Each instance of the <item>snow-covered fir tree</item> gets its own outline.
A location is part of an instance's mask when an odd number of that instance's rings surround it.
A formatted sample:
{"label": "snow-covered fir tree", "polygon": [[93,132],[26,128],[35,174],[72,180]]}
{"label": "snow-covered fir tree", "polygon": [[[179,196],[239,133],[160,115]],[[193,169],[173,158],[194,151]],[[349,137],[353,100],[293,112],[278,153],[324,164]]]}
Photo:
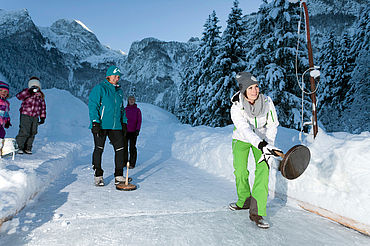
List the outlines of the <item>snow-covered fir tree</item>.
{"label": "snow-covered fir tree", "polygon": [[227,25],[223,33],[220,45],[219,54],[217,57],[212,69],[213,73],[210,79],[208,88],[209,92],[207,102],[206,112],[210,115],[205,121],[206,124],[212,126],[225,126],[231,123],[230,114],[231,101],[230,100],[233,94],[237,92],[238,88],[237,83],[234,76],[239,72],[244,70],[246,66],[245,57],[246,51],[244,45],[243,47],[246,32],[245,25],[242,14],[242,9],[238,7],[239,3],[237,0],[233,2],[233,6],[227,20]]}
{"label": "snow-covered fir tree", "polygon": [[323,84],[320,89],[324,91],[322,100],[326,100],[327,96],[334,94],[328,90],[333,86],[325,86],[333,84],[335,78],[338,61],[338,42],[333,32],[331,32],[327,38],[323,42],[321,49],[321,51],[318,62],[319,62],[321,71],[321,83]]}
{"label": "snow-covered fir tree", "polygon": [[206,115],[204,110],[207,100],[209,91],[207,90],[209,82],[213,73],[212,68],[218,53],[218,46],[220,42],[220,26],[217,25],[219,21],[215,11],[213,11],[204,24],[204,29],[200,44],[193,58],[188,61],[189,65],[185,72],[183,83],[180,86],[180,105],[177,114],[181,122],[196,125],[204,124],[205,119],[210,115]]}
{"label": "snow-covered fir tree", "polygon": [[[256,76],[260,82],[261,91],[271,97],[276,106],[280,124],[284,126],[300,129],[301,125],[301,90],[298,84],[295,64],[297,64],[298,78],[308,67],[307,53],[303,33],[304,28],[301,25],[300,44],[297,52],[298,29],[297,28],[300,17],[299,3],[291,3],[285,0],[276,0],[269,3],[266,1],[261,5],[257,15],[255,26],[250,32],[246,41],[245,46],[250,48],[246,54],[248,65],[246,69]],[[305,98],[305,120],[307,120],[309,113],[309,103],[307,95]]]}
{"label": "snow-covered fir tree", "polygon": [[345,32],[337,43],[332,36],[328,38],[333,38],[333,40],[329,40],[324,44],[324,48],[333,43],[332,47],[329,47],[325,52],[325,58],[322,54],[323,59],[320,59],[322,65],[323,75],[323,96],[319,96],[322,98],[322,104],[319,108],[319,119],[326,129],[332,131],[338,131],[342,122],[337,120],[332,120],[341,118],[345,106],[343,103],[349,88],[349,82],[354,65],[354,61],[353,57],[350,53],[351,40],[348,34]]}
{"label": "snow-covered fir tree", "polygon": [[[229,103],[228,99],[237,89],[237,84],[234,77],[241,67],[248,65],[242,69],[253,73],[260,80],[262,92],[272,97],[277,109],[281,125],[291,128],[301,129],[302,92],[301,87],[307,92],[311,91],[309,77],[304,16],[298,3],[290,3],[286,0],[275,0],[271,2],[264,1],[257,13],[241,18],[241,11],[237,6],[239,2],[235,1],[218,49],[213,49],[219,54],[213,65],[209,66],[211,59],[205,59],[205,45],[200,48],[196,56],[198,60],[192,69],[190,82],[183,95],[188,97],[184,101],[190,113],[186,114],[188,118],[185,122],[195,125],[223,126],[231,123],[229,116]],[[318,115],[319,123],[328,131],[342,131],[359,132],[370,129],[360,121],[369,118],[367,105],[370,85],[367,79],[369,59],[368,44],[368,17],[369,7],[365,7],[353,28],[355,32],[345,29],[339,37],[338,30],[334,29],[330,32],[316,34],[318,48],[314,46],[314,65],[321,66],[321,81],[316,80],[318,102]],[[309,95],[304,94],[304,121],[310,121],[312,113],[311,99]],[[353,114],[355,108],[363,108],[363,114]],[[297,27],[301,19],[300,35]],[[302,86],[301,79],[303,73],[305,74]],[[201,61],[208,66],[200,66]],[[208,71],[212,74],[208,80]],[[236,41],[244,41],[241,45]],[[297,43],[299,39],[299,45],[297,51]],[[240,53],[228,51],[241,51]],[[236,47],[241,49],[232,49]]]}
{"label": "snow-covered fir tree", "polygon": [[218,26],[219,19],[216,15],[215,11],[209,16],[206,24],[204,26],[205,28],[201,42],[201,44],[198,50],[196,55],[201,59],[196,73],[199,73],[199,77],[198,81],[194,81],[194,86],[196,87],[197,99],[196,104],[194,108],[195,112],[193,125],[198,125],[207,124],[212,116],[212,112],[208,111],[208,103],[212,94],[212,82],[214,71],[214,65],[219,52],[220,36],[220,26]]}
{"label": "snow-covered fir tree", "polygon": [[197,98],[196,97],[196,92],[193,83],[196,79],[195,80],[194,72],[198,65],[198,62],[195,56],[189,58],[186,68],[183,74],[181,74],[182,78],[182,82],[179,87],[179,102],[178,107],[176,111],[177,116],[182,123],[191,124],[194,120],[194,109]]}
{"label": "snow-covered fir tree", "polygon": [[[341,89],[340,93],[337,98],[337,100],[335,103],[341,104],[350,88],[349,85],[349,81],[355,65],[355,58],[351,52],[350,52],[352,44],[352,39],[348,33],[346,32],[345,31],[340,39],[339,46],[339,51],[337,67],[337,77],[336,79],[339,83]],[[341,105],[340,109],[342,110],[343,108]]]}
{"label": "snow-covered fir tree", "polygon": [[352,47],[350,51],[351,57],[355,57],[355,64],[348,83],[349,89],[343,100],[344,109],[341,120],[341,124],[339,127],[341,131],[347,131],[357,133],[370,130],[370,79],[370,55],[370,7],[367,5],[362,11],[357,23],[355,23],[355,28],[356,32],[352,41],[351,46]]}
{"label": "snow-covered fir tree", "polygon": [[336,84],[337,78],[338,53],[339,45],[335,35],[332,31],[323,43],[318,61],[321,66],[320,67],[321,72],[320,81],[321,85],[318,91],[318,118],[321,124],[326,125],[330,124],[332,117],[339,118],[340,114],[336,107],[332,107],[334,99],[337,96],[340,89]]}

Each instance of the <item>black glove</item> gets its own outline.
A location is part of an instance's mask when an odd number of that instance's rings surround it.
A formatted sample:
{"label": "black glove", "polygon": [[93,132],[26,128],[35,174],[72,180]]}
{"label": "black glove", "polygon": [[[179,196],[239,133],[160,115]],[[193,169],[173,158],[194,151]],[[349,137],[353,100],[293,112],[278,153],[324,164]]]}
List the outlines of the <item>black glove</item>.
{"label": "black glove", "polygon": [[4,126],[6,129],[10,127],[11,126],[13,125],[9,122],[11,121],[7,121]]}
{"label": "black glove", "polygon": [[269,165],[269,161],[271,157],[277,157],[281,156],[277,153],[283,154],[283,152],[279,149],[274,146],[269,144],[264,140],[258,144],[258,150],[259,148],[262,152],[262,154],[260,160],[257,162],[259,163],[262,161],[266,161]]}
{"label": "black glove", "polygon": [[95,122],[93,123],[92,124],[92,130],[91,128],[92,133],[97,135],[99,138],[99,136],[101,129],[100,123]]}
{"label": "black glove", "polygon": [[258,149],[260,149],[261,150],[263,154],[267,155],[271,155],[277,157],[281,156],[278,153],[284,154],[283,153],[281,150],[274,146],[269,144],[264,140],[258,144]]}
{"label": "black glove", "polygon": [[29,93],[32,95],[35,93],[39,92],[40,89],[36,86],[32,86],[32,87],[28,89]]}
{"label": "black glove", "polygon": [[263,148],[269,144],[264,140],[262,141],[258,144],[258,149],[260,149],[263,153]]}
{"label": "black glove", "polygon": [[40,121],[37,123],[40,125],[45,123],[45,117],[40,117]]}
{"label": "black glove", "polygon": [[127,124],[126,123],[122,123],[122,131],[124,136],[128,135],[127,134]]}
{"label": "black glove", "polygon": [[136,130],[135,132],[136,136],[140,136],[139,135],[140,130]]}

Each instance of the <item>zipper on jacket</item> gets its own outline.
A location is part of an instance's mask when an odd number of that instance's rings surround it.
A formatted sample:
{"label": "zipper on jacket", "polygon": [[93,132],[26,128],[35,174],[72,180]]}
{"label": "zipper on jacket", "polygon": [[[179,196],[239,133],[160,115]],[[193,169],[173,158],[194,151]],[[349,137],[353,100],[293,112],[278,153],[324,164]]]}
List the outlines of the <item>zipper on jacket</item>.
{"label": "zipper on jacket", "polygon": [[105,106],[103,106],[101,115],[100,120],[102,124],[102,120],[104,113]]}
{"label": "zipper on jacket", "polygon": [[[116,98],[117,100],[116,95],[116,91],[114,91],[115,93],[114,92],[115,96],[114,94],[115,101],[114,108],[113,123],[113,129],[115,129],[116,117],[116,106],[117,102]],[[115,87],[114,89],[116,89]]]}
{"label": "zipper on jacket", "polygon": [[257,120],[255,116],[255,128],[257,128]]}

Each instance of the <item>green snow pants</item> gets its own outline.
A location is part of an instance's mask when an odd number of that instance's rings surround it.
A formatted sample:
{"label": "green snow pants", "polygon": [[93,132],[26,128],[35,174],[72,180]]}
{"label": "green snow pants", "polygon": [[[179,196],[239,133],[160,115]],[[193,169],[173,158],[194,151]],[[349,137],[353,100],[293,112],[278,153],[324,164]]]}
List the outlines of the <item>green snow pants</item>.
{"label": "green snow pants", "polygon": [[[250,143],[247,143],[233,138],[232,145],[234,173],[236,181],[237,194],[238,196],[237,206],[243,207],[246,202],[250,204],[250,214],[253,214],[262,216],[266,216],[266,209],[268,193],[269,169],[268,164],[264,161],[257,163],[263,152],[257,148]],[[249,182],[248,159],[250,149],[252,149],[255,161],[256,166],[255,173],[255,179],[251,193]]]}

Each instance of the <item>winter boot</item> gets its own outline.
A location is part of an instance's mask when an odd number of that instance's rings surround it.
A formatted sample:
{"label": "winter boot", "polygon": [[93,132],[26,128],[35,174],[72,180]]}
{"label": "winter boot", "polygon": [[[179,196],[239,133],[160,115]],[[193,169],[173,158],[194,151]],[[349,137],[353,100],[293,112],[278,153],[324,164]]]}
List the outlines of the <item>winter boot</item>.
{"label": "winter boot", "polygon": [[4,139],[0,139],[0,159],[3,153],[2,151],[4,144]]}
{"label": "winter boot", "polygon": [[17,153],[20,154],[24,154],[24,151],[20,149],[19,149]]}
{"label": "winter boot", "polygon": [[24,153],[27,154],[31,155],[32,154],[32,150],[24,150]]}
{"label": "winter boot", "polygon": [[99,177],[94,177],[94,180],[95,186],[104,186],[104,181],[103,176],[97,176]]}
{"label": "winter boot", "polygon": [[[120,183],[124,183],[126,180],[127,179],[123,176],[116,176],[115,179],[115,185],[118,185]],[[129,177],[128,180],[128,182],[131,182],[132,180],[133,179]]]}
{"label": "winter boot", "polygon": [[230,203],[229,205],[229,209],[232,210],[244,210],[249,209],[249,206],[245,203],[243,206],[243,207],[236,206],[238,205],[235,203]]}
{"label": "winter boot", "polygon": [[255,222],[258,227],[263,229],[267,229],[269,228],[269,224],[265,221],[264,221],[263,217],[258,215],[250,214],[249,218],[250,218],[251,221]]}

